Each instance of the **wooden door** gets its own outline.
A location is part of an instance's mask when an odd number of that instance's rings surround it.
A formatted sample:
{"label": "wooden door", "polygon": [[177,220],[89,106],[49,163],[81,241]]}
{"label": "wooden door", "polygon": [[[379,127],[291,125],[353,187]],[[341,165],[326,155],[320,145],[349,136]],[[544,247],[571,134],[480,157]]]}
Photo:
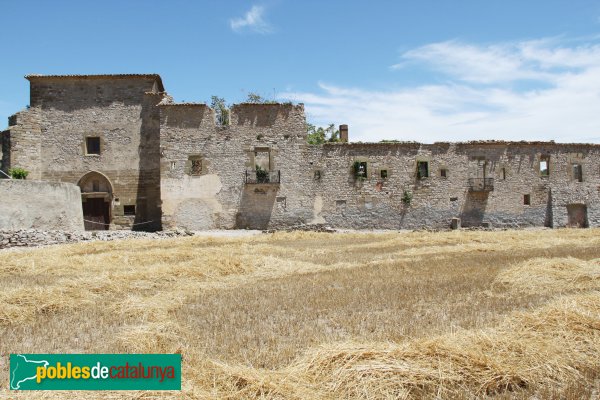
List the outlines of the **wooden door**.
{"label": "wooden door", "polygon": [[108,230],[110,221],[109,220],[109,203],[102,198],[89,198],[82,203],[83,207],[84,220],[85,230]]}

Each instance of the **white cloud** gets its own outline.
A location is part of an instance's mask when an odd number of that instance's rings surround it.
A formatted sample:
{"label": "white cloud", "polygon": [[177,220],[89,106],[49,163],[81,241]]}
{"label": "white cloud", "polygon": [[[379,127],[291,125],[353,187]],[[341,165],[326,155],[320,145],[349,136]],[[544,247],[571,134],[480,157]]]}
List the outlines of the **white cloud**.
{"label": "white cloud", "polygon": [[265,8],[262,6],[254,5],[243,17],[231,19],[229,22],[232,30],[239,33],[247,31],[250,31],[264,34],[272,32],[271,26],[264,19]]}
{"label": "white cloud", "polygon": [[453,41],[430,44],[401,54],[402,63],[393,67],[400,73],[415,63],[442,73],[446,83],[403,88],[387,91],[340,87],[321,83],[319,92],[313,93],[287,92],[280,96],[305,103],[307,114],[313,123],[324,124],[332,122],[350,124],[350,139],[358,141],[377,141],[383,139],[414,140],[423,142],[489,139],[520,140],[555,140],[561,142],[600,142],[600,45],[592,42],[566,47],[556,38],[516,43],[476,46]]}

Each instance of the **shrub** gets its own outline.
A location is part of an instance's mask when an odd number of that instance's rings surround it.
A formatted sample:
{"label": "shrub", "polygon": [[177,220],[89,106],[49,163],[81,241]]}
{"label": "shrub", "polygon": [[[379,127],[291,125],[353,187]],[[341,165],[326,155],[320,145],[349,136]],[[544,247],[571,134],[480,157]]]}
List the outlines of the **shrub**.
{"label": "shrub", "polygon": [[409,206],[410,206],[412,199],[412,194],[410,191],[406,190],[404,190],[403,194],[402,199],[401,199],[404,205]]}
{"label": "shrub", "polygon": [[258,165],[256,165],[256,175],[257,183],[268,183],[269,181],[269,172],[263,169]]}
{"label": "shrub", "polygon": [[8,170],[10,176],[14,179],[26,179],[29,173],[30,172],[22,168],[16,167]]}

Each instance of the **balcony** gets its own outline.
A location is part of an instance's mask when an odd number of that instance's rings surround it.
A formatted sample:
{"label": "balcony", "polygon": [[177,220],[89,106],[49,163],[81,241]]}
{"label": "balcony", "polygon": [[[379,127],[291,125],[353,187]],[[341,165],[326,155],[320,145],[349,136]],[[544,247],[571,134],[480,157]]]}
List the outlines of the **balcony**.
{"label": "balcony", "polygon": [[468,183],[469,191],[477,192],[490,191],[494,190],[494,178],[469,178]]}
{"label": "balcony", "polygon": [[267,171],[261,170],[257,172],[256,170],[245,170],[245,184],[280,184],[280,170]]}

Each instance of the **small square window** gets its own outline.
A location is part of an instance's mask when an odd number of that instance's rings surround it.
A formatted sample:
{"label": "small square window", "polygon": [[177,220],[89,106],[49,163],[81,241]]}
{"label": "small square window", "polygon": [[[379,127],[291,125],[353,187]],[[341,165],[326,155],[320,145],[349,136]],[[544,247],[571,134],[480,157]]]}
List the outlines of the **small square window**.
{"label": "small square window", "polygon": [[444,178],[447,178],[448,174],[448,170],[444,168],[440,170],[440,176]]}
{"label": "small square window", "polygon": [[523,197],[523,204],[526,205],[531,205],[531,195],[529,194],[525,194]]}
{"label": "small square window", "polygon": [[86,154],[91,155],[99,155],[100,153],[100,138],[98,137],[87,137],[86,140]]}
{"label": "small square window", "polygon": [[134,205],[125,205],[124,208],[124,215],[127,216],[135,216],[136,214],[136,206]]}
{"label": "small square window", "polygon": [[383,179],[387,179],[388,175],[388,170],[384,169],[383,168],[380,172],[380,177]]}
{"label": "small square window", "polygon": [[417,164],[417,179],[421,179],[429,177],[429,171],[428,162],[426,161],[418,161]]}

